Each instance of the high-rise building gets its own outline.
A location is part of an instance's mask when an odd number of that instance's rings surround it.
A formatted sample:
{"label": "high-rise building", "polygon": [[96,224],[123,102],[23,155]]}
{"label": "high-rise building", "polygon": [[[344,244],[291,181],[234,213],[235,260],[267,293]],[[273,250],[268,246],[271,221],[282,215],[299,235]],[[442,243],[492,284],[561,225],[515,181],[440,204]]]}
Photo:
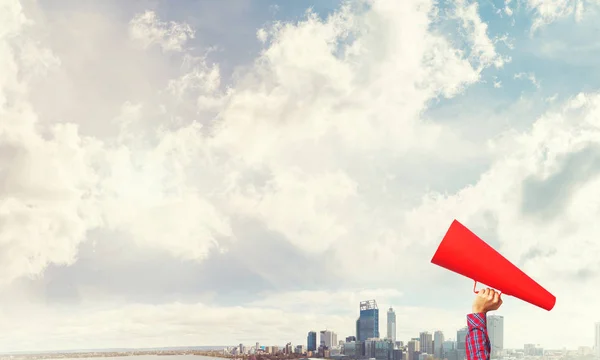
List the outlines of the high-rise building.
{"label": "high-rise building", "polygon": [[434,334],[434,342],[433,340],[434,345],[434,349],[433,354],[436,359],[443,359],[443,351],[444,335],[442,331],[435,331]]}
{"label": "high-rise building", "polygon": [[442,345],[442,358],[448,358],[448,356],[447,354],[452,351],[456,350],[456,342],[452,340],[446,340],[448,341],[444,341]]}
{"label": "high-rise building", "polygon": [[426,331],[425,332],[421,332],[419,337],[420,343],[420,352],[432,355],[433,353],[432,334]]}
{"label": "high-rise building", "polygon": [[307,351],[316,351],[317,347],[317,335],[315,331],[311,331],[308,333],[307,340]]}
{"label": "high-rise building", "polygon": [[468,333],[468,329],[469,328],[465,327],[461,329],[460,328],[457,332],[456,343],[456,349],[459,350],[465,350],[466,348],[466,337]]}
{"label": "high-rise building", "polygon": [[491,357],[494,358],[498,357],[501,355],[503,348],[503,316],[493,315],[487,315],[487,325],[488,335],[490,340],[491,350]]}
{"label": "high-rise building", "polygon": [[365,341],[365,358],[373,358],[377,360],[389,360],[393,355],[393,343],[385,339],[380,339],[372,338]]}
{"label": "high-rise building", "polygon": [[595,354],[596,359],[599,360],[600,358],[600,322],[596,322],[595,325],[595,342],[594,346]]}
{"label": "high-rise building", "polygon": [[327,330],[323,330],[321,331],[320,332],[320,345],[324,346],[330,350],[333,346],[337,346],[337,334],[331,331]]}
{"label": "high-rise building", "polygon": [[420,349],[420,343],[419,339],[414,339],[414,338],[407,342],[407,356],[408,360],[416,360],[415,358],[418,353],[419,353]]}
{"label": "high-rise building", "polygon": [[396,340],[396,315],[392,307],[390,307],[387,313],[387,338],[393,341],[394,343]]}
{"label": "high-rise building", "polygon": [[370,300],[366,301],[360,301],[360,315],[357,320],[356,327],[356,336],[358,341],[364,341],[371,338],[379,338],[379,311],[375,300]]}

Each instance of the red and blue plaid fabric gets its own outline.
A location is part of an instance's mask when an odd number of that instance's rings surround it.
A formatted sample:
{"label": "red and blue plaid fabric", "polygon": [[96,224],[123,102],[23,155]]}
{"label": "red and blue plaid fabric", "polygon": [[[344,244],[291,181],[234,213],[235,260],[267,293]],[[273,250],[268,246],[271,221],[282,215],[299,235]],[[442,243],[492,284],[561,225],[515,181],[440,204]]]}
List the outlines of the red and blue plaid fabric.
{"label": "red and blue plaid fabric", "polygon": [[487,331],[486,322],[487,321],[485,313],[476,313],[472,314],[467,315],[468,332],[466,338],[466,356],[467,360],[489,360],[491,349],[490,342]]}

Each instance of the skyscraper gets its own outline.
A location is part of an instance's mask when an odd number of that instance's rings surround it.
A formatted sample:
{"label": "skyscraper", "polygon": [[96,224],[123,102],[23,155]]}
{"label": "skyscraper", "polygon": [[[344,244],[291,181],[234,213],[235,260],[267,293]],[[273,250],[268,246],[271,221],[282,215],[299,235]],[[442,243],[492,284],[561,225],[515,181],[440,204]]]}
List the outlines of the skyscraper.
{"label": "skyscraper", "polygon": [[456,350],[456,342],[452,340],[446,340],[448,341],[444,341],[442,345],[442,358],[447,358],[447,354],[448,352]]}
{"label": "skyscraper", "polygon": [[599,360],[600,358],[600,322],[596,322],[595,325],[595,346],[594,344],[595,355],[596,359]]}
{"label": "skyscraper", "polygon": [[503,316],[493,315],[487,315],[487,328],[490,341],[491,349],[491,357],[494,358],[498,357],[501,353],[503,349]]}
{"label": "skyscraper", "polygon": [[308,333],[307,340],[307,351],[316,351],[317,347],[317,335],[315,331],[311,331]]}
{"label": "skyscraper", "polygon": [[387,338],[390,339],[394,342],[396,341],[396,316],[394,311],[392,307],[390,307],[387,313]]}
{"label": "skyscraper", "polygon": [[434,344],[435,348],[434,349],[433,354],[436,359],[443,359],[443,351],[444,335],[442,331],[435,331],[434,334]]}
{"label": "skyscraper", "polygon": [[420,346],[419,339],[411,339],[407,344],[407,352],[408,360],[416,360],[415,355],[420,352]]}
{"label": "skyscraper", "polygon": [[421,353],[425,353],[428,354],[433,355],[433,353],[432,334],[426,331],[425,332],[421,332],[419,337],[420,343],[420,349]]}
{"label": "skyscraper", "polygon": [[379,313],[376,301],[374,300],[370,300],[366,301],[360,301],[360,315],[357,321],[356,328],[357,332],[356,336],[358,341],[364,341],[370,338],[379,338]]}
{"label": "skyscraper", "polygon": [[331,349],[332,346],[336,346],[337,344],[337,334],[331,331],[327,330],[324,330],[320,332],[320,344],[325,346],[330,349]]}
{"label": "skyscraper", "polygon": [[466,337],[468,333],[468,329],[469,328],[465,327],[460,329],[457,332],[456,345],[456,349],[459,350],[465,350],[466,348]]}

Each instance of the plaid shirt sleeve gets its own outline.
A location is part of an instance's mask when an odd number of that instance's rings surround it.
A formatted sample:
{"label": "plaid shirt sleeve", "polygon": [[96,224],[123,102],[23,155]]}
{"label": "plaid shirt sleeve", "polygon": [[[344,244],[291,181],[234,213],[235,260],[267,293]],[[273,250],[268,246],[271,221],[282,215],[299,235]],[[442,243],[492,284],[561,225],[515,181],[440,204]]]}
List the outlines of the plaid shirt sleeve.
{"label": "plaid shirt sleeve", "polygon": [[466,350],[467,360],[489,360],[491,349],[490,342],[487,331],[486,322],[487,321],[485,313],[467,314],[468,333],[466,337]]}

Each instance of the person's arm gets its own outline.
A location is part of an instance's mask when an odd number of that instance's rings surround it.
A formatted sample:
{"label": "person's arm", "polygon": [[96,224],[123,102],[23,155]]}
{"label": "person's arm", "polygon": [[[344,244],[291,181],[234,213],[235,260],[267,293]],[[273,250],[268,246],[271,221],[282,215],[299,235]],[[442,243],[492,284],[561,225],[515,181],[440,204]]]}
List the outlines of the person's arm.
{"label": "person's arm", "polygon": [[485,313],[472,313],[467,316],[468,332],[466,338],[466,350],[467,360],[489,360],[491,347],[487,331],[486,322],[487,321]]}

